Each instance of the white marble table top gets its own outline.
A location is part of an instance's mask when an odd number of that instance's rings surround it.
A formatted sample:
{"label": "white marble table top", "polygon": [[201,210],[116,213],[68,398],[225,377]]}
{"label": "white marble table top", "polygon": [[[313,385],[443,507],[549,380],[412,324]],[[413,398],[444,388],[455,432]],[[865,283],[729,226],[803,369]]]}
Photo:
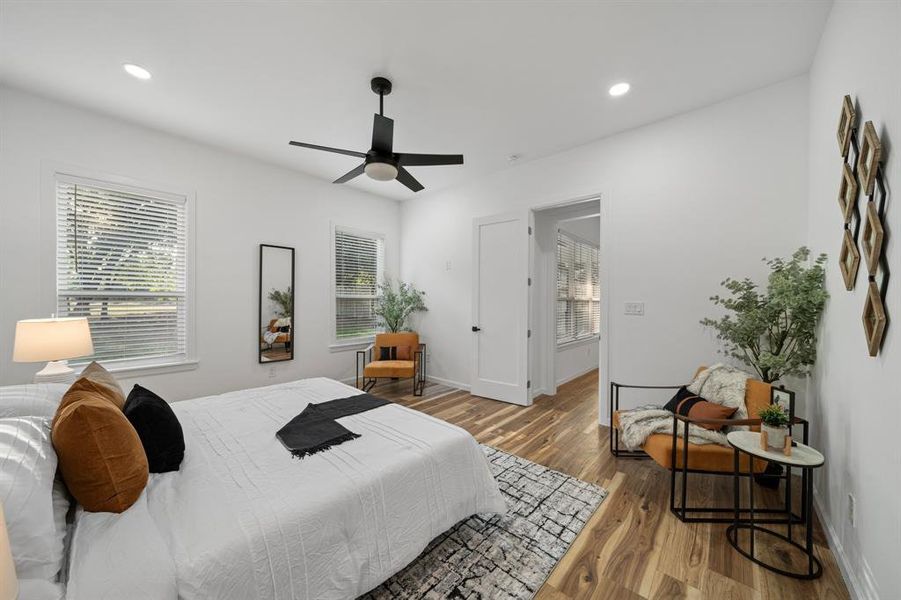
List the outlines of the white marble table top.
{"label": "white marble table top", "polygon": [[792,452],[790,456],[786,456],[781,449],[762,449],[760,442],[760,433],[748,431],[734,431],[727,434],[727,441],[734,447],[741,451],[772,462],[790,466],[811,468],[820,466],[825,463],[825,458],[820,452],[809,446],[799,443],[792,447]]}

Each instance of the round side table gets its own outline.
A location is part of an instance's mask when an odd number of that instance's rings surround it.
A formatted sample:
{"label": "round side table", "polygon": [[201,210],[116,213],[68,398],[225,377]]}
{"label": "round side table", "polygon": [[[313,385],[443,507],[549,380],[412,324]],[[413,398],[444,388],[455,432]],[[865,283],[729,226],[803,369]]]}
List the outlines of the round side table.
{"label": "round side table", "polygon": [[[760,443],[760,433],[748,431],[734,431],[727,434],[727,440],[734,450],[734,492],[735,520],[726,530],[727,539],[734,549],[755,563],[769,570],[782,575],[799,579],[816,579],[822,575],[822,565],[814,554],[812,535],[812,470],[823,465],[825,461],[824,456],[812,447],[798,443],[792,446],[792,454],[788,457],[780,450],[762,449]],[[739,454],[742,452],[757,458],[763,459],[786,467],[786,485],[791,487],[791,468],[798,468],[802,470],[802,512],[804,516],[805,542],[803,546],[793,539],[791,518],[787,524],[787,535],[756,524],[754,518],[754,478],[749,476],[749,504],[750,518],[743,523],[740,519],[740,489]],[[807,572],[789,571],[768,563],[755,556],[755,536],[758,532],[777,538],[791,545],[802,552],[807,558]],[[738,540],[739,529],[748,529],[750,533],[749,551],[742,548]]]}

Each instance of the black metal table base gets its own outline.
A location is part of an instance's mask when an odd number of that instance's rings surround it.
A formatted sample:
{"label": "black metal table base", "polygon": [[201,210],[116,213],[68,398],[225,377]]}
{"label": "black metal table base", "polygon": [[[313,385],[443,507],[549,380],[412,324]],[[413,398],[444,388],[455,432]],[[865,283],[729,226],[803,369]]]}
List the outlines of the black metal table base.
{"label": "black metal table base", "polygon": [[[822,565],[812,551],[808,552],[805,547],[784,535],[773,530],[748,523],[737,523],[729,526],[726,531],[727,537],[729,542],[735,550],[756,564],[771,571],[781,575],[798,579],[809,580],[819,578],[822,574]],[[808,560],[808,569],[806,573],[800,573],[782,569],[764,562],[741,547],[737,540],[739,528],[751,530],[752,537],[755,532],[760,532],[777,538],[791,545],[802,552]]]}
{"label": "black metal table base", "polygon": [[[740,509],[740,490],[739,449],[734,446],[734,507],[733,524],[726,529],[727,538],[731,546],[742,555],[758,565],[780,575],[805,580],[817,579],[822,575],[822,565],[814,554],[812,508],[812,468],[800,467],[802,472],[801,491],[802,514],[804,515],[805,542],[803,546],[792,538],[793,527],[797,524],[791,511],[786,522],[787,536],[766,527],[761,527],[759,523],[767,523],[765,520],[755,519],[755,512],[763,512],[754,508],[754,480],[750,477],[748,509]],[[806,572],[790,571],[765,562],[755,555],[755,535],[759,532],[771,536],[791,545],[802,553],[808,563]],[[791,510],[792,467],[783,463],[786,470],[785,477],[787,507]],[[738,539],[738,532],[746,528],[749,532],[749,551],[742,548]],[[749,512],[749,518],[745,519],[740,516],[744,512]],[[748,456],[753,465],[754,456]]]}

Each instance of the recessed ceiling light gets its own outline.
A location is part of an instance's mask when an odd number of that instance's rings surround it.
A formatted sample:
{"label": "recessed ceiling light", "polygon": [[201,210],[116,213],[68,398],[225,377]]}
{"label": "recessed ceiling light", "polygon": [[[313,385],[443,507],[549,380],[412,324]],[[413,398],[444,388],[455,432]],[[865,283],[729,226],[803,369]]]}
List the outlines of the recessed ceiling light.
{"label": "recessed ceiling light", "polygon": [[630,84],[625,82],[617,83],[610,87],[609,92],[610,95],[615,97],[625,95],[630,89]]}
{"label": "recessed ceiling light", "polygon": [[123,66],[124,70],[129,74],[138,79],[145,80],[149,80],[152,76],[150,72],[146,69],[138,65],[130,63],[124,63]]}

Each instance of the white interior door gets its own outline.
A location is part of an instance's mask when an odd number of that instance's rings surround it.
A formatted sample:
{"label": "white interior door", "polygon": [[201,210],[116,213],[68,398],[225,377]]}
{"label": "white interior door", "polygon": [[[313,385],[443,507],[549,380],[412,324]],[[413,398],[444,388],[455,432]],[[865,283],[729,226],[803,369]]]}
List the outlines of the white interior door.
{"label": "white interior door", "polygon": [[529,295],[531,251],[531,211],[525,211],[475,219],[473,235],[473,289],[472,358],[473,362],[471,388],[471,394],[523,405],[530,404],[528,363]]}

